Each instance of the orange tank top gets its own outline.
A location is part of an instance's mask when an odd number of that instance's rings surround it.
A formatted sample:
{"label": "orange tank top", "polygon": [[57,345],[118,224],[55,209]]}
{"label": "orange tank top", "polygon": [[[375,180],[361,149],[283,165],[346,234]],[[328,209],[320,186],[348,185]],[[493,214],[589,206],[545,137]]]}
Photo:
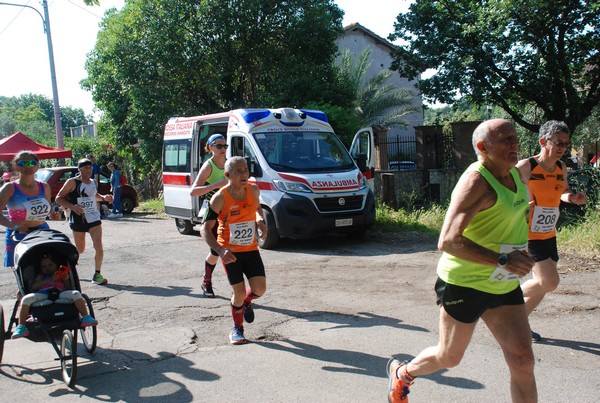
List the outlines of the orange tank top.
{"label": "orange tank top", "polygon": [[542,240],[549,239],[556,236],[556,225],[559,215],[560,198],[564,191],[565,187],[566,175],[559,160],[554,172],[547,172],[539,165],[536,159],[532,157],[529,161],[531,165],[531,174],[528,182],[528,186],[530,193],[529,240]]}
{"label": "orange tank top", "polygon": [[222,247],[230,249],[234,252],[245,252],[257,250],[258,246],[256,238],[256,212],[258,207],[258,203],[252,192],[251,185],[246,185],[246,198],[241,201],[235,200],[229,192],[228,188],[223,189],[221,193],[224,198],[224,204],[218,216],[218,233],[217,241]]}

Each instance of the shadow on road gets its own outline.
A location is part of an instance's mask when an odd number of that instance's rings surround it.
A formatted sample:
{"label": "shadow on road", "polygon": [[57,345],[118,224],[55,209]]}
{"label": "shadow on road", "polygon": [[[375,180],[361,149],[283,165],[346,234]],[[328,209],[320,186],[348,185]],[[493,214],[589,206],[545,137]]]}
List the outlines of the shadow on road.
{"label": "shadow on road", "polygon": [[[152,356],[137,351],[121,350],[105,350],[99,348],[95,354],[85,354],[86,361],[79,364],[77,381],[74,390],[65,386],[50,393],[50,397],[70,396],[87,397],[95,400],[112,402],[121,401],[131,402],[136,401],[164,401],[190,402],[194,401],[194,396],[183,384],[167,374],[175,374],[189,380],[203,382],[219,381],[220,376],[215,373],[193,368],[199,364],[164,351]],[[45,385],[52,384],[54,380],[62,381],[60,366],[49,369],[33,369],[20,365],[2,365],[1,375],[21,382],[39,385]],[[98,383],[96,376],[103,375],[103,381]],[[108,383],[111,387],[107,388]]]}
{"label": "shadow on road", "polygon": [[[120,291],[126,291],[133,294],[157,296],[160,297],[169,297],[188,296],[196,298],[204,298],[202,293],[194,293],[194,287],[170,286],[166,286],[162,287],[158,286],[145,286],[121,284],[111,284],[109,283],[102,286],[102,287]],[[97,301],[104,298],[92,298],[93,301]]]}
{"label": "shadow on road", "polygon": [[[340,372],[371,376],[379,378],[383,378],[387,377],[385,370],[389,357],[381,357],[356,351],[352,351],[340,349],[328,349],[292,340],[280,340],[272,342],[257,342],[257,344],[263,347],[294,354],[310,359],[332,363],[338,365],[326,365],[322,366],[323,371],[336,372]],[[439,384],[466,389],[482,389],[486,386],[478,382],[469,379],[457,377],[449,377],[445,375],[449,370],[443,370],[436,373],[422,377],[433,381]],[[397,355],[393,357],[403,362],[414,358],[407,355]]]}
{"label": "shadow on road", "polygon": [[400,319],[382,316],[366,312],[360,312],[356,314],[346,314],[335,312],[317,310],[309,311],[298,311],[287,309],[261,305],[254,305],[258,309],[268,311],[312,322],[324,322],[329,326],[319,329],[323,331],[344,328],[364,328],[384,326],[414,331],[429,332],[429,329],[402,323]]}
{"label": "shadow on road", "polygon": [[534,344],[546,345],[567,348],[588,353],[595,355],[600,355],[600,344],[595,343],[560,339],[542,338],[542,340]]}

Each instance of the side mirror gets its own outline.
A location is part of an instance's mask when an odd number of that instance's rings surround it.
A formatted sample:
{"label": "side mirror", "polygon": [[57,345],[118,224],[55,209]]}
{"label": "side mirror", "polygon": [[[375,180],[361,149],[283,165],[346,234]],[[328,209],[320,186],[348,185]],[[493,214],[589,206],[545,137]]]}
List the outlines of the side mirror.
{"label": "side mirror", "polygon": [[361,172],[365,172],[368,170],[367,163],[367,157],[365,153],[359,153],[355,158],[356,163],[358,167]]}
{"label": "side mirror", "polygon": [[243,158],[246,160],[248,167],[250,176],[253,177],[262,177],[262,170],[260,166],[257,161],[248,156],[248,157]]}

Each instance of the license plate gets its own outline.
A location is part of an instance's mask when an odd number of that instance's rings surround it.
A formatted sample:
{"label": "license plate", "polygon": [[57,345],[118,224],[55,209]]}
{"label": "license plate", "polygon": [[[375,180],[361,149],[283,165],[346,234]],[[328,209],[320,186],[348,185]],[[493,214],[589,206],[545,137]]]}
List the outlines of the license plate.
{"label": "license plate", "polygon": [[353,219],[351,218],[347,219],[336,219],[335,224],[336,228],[337,227],[351,226],[353,223]]}

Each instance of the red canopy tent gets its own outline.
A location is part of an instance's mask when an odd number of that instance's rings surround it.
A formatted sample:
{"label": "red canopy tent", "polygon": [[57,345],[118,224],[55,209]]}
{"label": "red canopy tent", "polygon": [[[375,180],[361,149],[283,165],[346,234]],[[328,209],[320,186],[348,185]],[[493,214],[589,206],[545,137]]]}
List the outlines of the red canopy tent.
{"label": "red canopy tent", "polygon": [[1,140],[0,141],[0,161],[11,161],[17,153],[24,150],[28,150],[33,152],[37,155],[39,159],[66,158],[72,158],[72,150],[64,150],[43,145],[37,143],[22,133],[18,132]]}

